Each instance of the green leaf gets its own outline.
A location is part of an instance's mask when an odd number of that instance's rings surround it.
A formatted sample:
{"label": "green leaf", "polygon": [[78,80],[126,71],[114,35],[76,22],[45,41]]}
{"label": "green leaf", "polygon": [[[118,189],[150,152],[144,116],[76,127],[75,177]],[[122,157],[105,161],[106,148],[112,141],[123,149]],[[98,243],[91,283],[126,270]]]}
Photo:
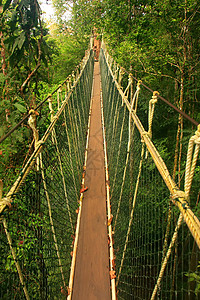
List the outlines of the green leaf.
{"label": "green leaf", "polygon": [[27,110],[25,109],[27,108],[22,105],[18,103],[15,103],[14,106],[22,113],[26,113]]}
{"label": "green leaf", "polygon": [[18,44],[18,38],[17,38],[14,43],[12,49],[12,51],[11,56],[14,52],[14,51]]}
{"label": "green leaf", "polygon": [[20,35],[18,43],[18,47],[21,51],[21,49],[25,41],[25,37],[26,39],[25,34],[23,31]]}

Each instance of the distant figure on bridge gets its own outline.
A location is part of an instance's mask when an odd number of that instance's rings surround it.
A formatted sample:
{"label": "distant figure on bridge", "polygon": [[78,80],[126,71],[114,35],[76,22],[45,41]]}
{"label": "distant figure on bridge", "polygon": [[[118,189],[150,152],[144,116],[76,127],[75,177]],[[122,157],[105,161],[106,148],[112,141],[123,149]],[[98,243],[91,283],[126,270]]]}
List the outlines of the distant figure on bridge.
{"label": "distant figure on bridge", "polygon": [[101,46],[101,41],[98,34],[96,33],[96,29],[95,27],[93,31],[94,39],[93,48],[95,61],[98,61],[99,57],[100,50]]}

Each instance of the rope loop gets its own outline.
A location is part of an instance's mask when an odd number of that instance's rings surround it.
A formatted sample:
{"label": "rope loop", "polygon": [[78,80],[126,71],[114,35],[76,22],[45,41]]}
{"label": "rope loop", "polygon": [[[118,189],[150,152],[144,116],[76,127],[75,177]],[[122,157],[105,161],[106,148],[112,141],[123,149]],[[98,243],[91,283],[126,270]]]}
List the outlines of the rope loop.
{"label": "rope loop", "polygon": [[43,140],[39,140],[36,144],[36,148],[38,148],[45,143],[44,142]]}
{"label": "rope loop", "polygon": [[132,73],[129,73],[129,75],[128,82],[133,83],[133,78]]}
{"label": "rope loop", "polygon": [[141,87],[142,80],[138,80],[137,85],[137,89],[135,90],[139,92],[141,88],[140,85]]}
{"label": "rope loop", "polygon": [[33,109],[32,108],[29,112],[30,116],[29,115],[28,123],[30,127],[33,131],[33,137],[34,135],[35,142],[37,142],[39,137],[38,130],[36,128],[36,116],[39,115],[38,112]]}
{"label": "rope loop", "polygon": [[200,147],[200,124],[199,124],[195,133],[190,139],[188,146],[187,159],[186,163],[185,180],[185,190],[186,196],[188,199],[190,191],[194,174],[197,161]]}
{"label": "rope loop", "polygon": [[200,123],[197,127],[197,131],[195,132],[194,141],[195,144],[200,144]]}
{"label": "rope loop", "polygon": [[125,73],[125,69],[121,67],[120,68],[119,73],[119,77],[118,82],[120,87],[121,87],[121,83],[123,76]]}
{"label": "rope loop", "polygon": [[151,139],[152,137],[152,125],[154,112],[155,106],[156,101],[157,103],[157,97],[159,94],[159,92],[155,91],[154,90],[153,95],[150,101],[149,102],[149,113],[148,118],[149,128],[148,132]]}
{"label": "rope loop", "polygon": [[[39,138],[39,133],[36,127],[36,116],[39,115],[35,110],[31,109],[29,112],[30,116],[29,115],[28,123],[31,128],[33,132],[34,141],[34,145],[35,149],[37,149],[37,145]],[[36,161],[37,169],[39,172],[39,159],[37,156]]]}
{"label": "rope loop", "polygon": [[129,74],[128,84],[123,94],[122,99],[122,107],[123,105],[125,100],[128,100],[129,90],[132,83],[132,76],[133,75]]}
{"label": "rope loop", "polygon": [[59,117],[56,115],[53,117],[53,121],[56,120],[58,120]]}
{"label": "rope loop", "polygon": [[119,66],[117,65],[116,64],[116,68],[114,72],[113,83],[116,79],[117,81],[117,75],[119,70]]}
{"label": "rope loop", "polygon": [[4,211],[8,208],[9,210],[12,206],[11,203],[11,199],[9,199],[5,197],[5,198],[0,199],[0,216],[2,215]]}

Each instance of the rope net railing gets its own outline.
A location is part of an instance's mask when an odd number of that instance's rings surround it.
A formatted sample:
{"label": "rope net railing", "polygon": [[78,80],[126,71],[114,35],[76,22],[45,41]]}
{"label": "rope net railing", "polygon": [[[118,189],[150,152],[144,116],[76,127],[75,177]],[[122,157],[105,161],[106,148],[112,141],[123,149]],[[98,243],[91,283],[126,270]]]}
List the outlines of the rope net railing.
{"label": "rope net railing", "polygon": [[116,279],[117,299],[198,299],[200,290],[199,284],[200,280],[199,266],[200,254],[200,224],[198,219],[199,181],[198,176],[199,164],[198,155],[200,139],[200,127],[189,141],[186,167],[183,161],[184,170],[182,174],[185,179],[185,185],[182,178],[181,184],[177,185],[170,174],[173,169],[167,160],[167,167],[162,158],[167,158],[163,153],[162,143],[156,148],[151,139],[154,132],[153,119],[155,106],[158,100],[158,92],[151,94],[142,86],[140,79],[135,83],[131,74],[127,77],[123,69],[116,64],[105,48],[103,43],[100,59],[103,103],[108,160],[110,199],[112,212],[113,240],[115,256],[113,263]]}
{"label": "rope net railing", "polygon": [[2,194],[2,181],[1,184],[1,236],[1,265],[0,278],[1,284],[0,299],[65,299],[69,291],[68,286],[76,224],[79,203],[85,152],[85,148],[88,126],[88,121],[92,88],[93,70],[94,59],[93,52],[88,50],[80,66],[55,92],[48,96],[48,105],[41,106],[39,121],[37,122],[37,111],[32,109],[29,113],[28,123],[33,132],[34,140],[34,151],[27,159],[16,181],[4,198]]}

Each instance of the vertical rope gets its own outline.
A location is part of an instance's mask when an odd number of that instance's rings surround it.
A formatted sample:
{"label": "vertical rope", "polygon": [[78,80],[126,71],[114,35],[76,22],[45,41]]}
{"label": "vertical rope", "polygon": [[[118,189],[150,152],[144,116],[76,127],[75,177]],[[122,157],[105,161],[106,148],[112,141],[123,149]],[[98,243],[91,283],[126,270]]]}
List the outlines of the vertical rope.
{"label": "vertical rope", "polygon": [[68,198],[66,185],[65,180],[62,164],[60,151],[59,150],[58,143],[57,141],[55,128],[53,128],[53,134],[55,143],[58,156],[59,163],[60,167],[60,171],[62,178],[63,185],[64,191],[67,207],[70,223],[72,231],[73,234],[74,232],[73,224],[72,220],[71,213],[69,205],[69,200]]}
{"label": "vertical rope", "polygon": [[39,157],[40,159],[41,172],[44,189],[47,201],[48,206],[49,216],[51,227],[51,229],[53,236],[55,246],[58,259],[59,265],[60,270],[64,286],[65,288],[66,286],[62,264],[60,256],[58,244],[56,235],[53,221],[52,214],[51,204],[49,194],[47,189],[47,185],[46,183],[44,171],[42,159],[42,154],[41,152]]}
{"label": "vertical rope", "polygon": [[153,291],[151,298],[151,300],[154,300],[159,287],[164,274],[165,269],[170,256],[172,251],[172,249],[177,239],[178,233],[178,231],[182,223],[183,217],[181,213],[179,216],[179,217],[172,239],[166,255],[162,264],[160,272],[158,277],[157,282]]}
{"label": "vertical rope", "polygon": [[152,125],[154,112],[155,106],[156,101],[157,103],[157,97],[159,94],[159,92],[155,91],[154,90],[152,98],[149,102],[149,111],[148,120],[149,126],[148,133],[150,137],[151,139],[152,137]]}
{"label": "vertical rope", "polygon": [[132,224],[133,222],[133,218],[136,202],[138,189],[139,187],[140,178],[142,169],[143,158],[144,154],[144,151],[145,145],[143,141],[141,153],[141,157],[140,161],[138,174],[136,183],[134,195],[133,199],[131,212],[129,222],[128,228],[126,236],[126,238],[123,251],[122,257],[121,261],[118,275],[116,283],[116,286],[118,286],[119,280],[122,270],[124,261],[127,248],[129,237],[131,229]]}
{"label": "vertical rope", "polygon": [[[198,125],[198,128],[194,136],[192,136],[189,142],[188,147],[187,159],[186,164],[185,183],[185,192],[186,198],[188,198],[191,187],[197,160],[199,152],[200,144],[200,125]],[[193,148],[194,150],[194,155],[193,152]],[[194,148],[195,145],[195,150]],[[192,158],[193,155],[193,160]]]}
{"label": "vertical rope", "polygon": [[62,103],[62,96],[60,100],[60,95],[63,96],[61,95],[62,91],[62,87],[61,85],[57,91],[57,109],[58,111],[60,107],[60,103]]}
{"label": "vertical rope", "polygon": [[76,181],[75,178],[73,165],[72,160],[72,152],[70,139],[68,130],[67,126],[66,117],[66,113],[64,109],[65,126],[65,127],[67,138],[69,148],[70,160],[71,169],[73,178],[74,188],[76,195],[77,201],[78,199],[78,194],[76,185]]}
{"label": "vertical rope", "polygon": [[[141,82],[138,82],[137,88],[133,98],[131,102],[131,108],[129,112],[129,134],[127,146],[127,153],[125,165],[123,176],[123,177],[120,194],[118,204],[115,220],[114,227],[114,232],[115,230],[118,218],[120,208],[121,204],[123,191],[125,182],[126,174],[130,153],[131,139],[133,135],[133,131],[131,134],[131,113],[133,110],[135,104],[135,109],[137,109],[137,106],[138,98],[140,90],[140,86]],[[131,82],[130,78],[132,77],[129,77],[129,85],[126,87],[130,86],[129,87],[131,86]],[[128,93],[128,89],[126,92]],[[133,130],[134,132],[134,127]]]}

